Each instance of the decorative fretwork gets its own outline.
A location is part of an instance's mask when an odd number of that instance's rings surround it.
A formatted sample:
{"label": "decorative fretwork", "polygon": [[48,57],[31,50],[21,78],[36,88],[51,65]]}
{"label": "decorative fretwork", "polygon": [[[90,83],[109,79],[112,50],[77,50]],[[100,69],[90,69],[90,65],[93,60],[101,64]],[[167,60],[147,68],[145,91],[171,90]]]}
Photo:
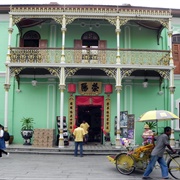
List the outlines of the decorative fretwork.
{"label": "decorative fretwork", "polygon": [[124,50],[120,51],[120,56],[121,64],[138,65],[149,65],[164,66],[168,66],[169,64],[169,55],[170,51],[150,51],[146,50],[140,51],[136,50],[130,51],[132,50],[127,50],[123,51]]}
{"label": "decorative fretwork", "polygon": [[[127,65],[137,65],[139,66],[144,65],[148,66],[152,65],[157,67],[158,66],[169,66],[169,57],[170,51],[154,50],[140,50],[136,49],[132,50],[128,49],[120,49],[120,63],[122,66]],[[57,49],[51,48],[44,49],[38,48],[11,48],[10,51],[10,63],[38,63],[39,65],[42,63],[48,63],[57,64],[61,63],[61,59],[62,49],[58,48]],[[110,49],[100,50],[96,49],[96,54],[92,54],[89,58],[90,59],[83,59],[83,57],[87,54],[82,54],[82,53],[84,49],[79,50],[73,49],[65,49],[65,63],[78,64],[85,64],[83,63],[90,64],[111,65],[116,64],[117,49],[116,51],[115,49],[109,50]],[[85,61],[82,60],[87,60]]]}
{"label": "decorative fretwork", "polygon": [[61,55],[62,50],[60,49],[48,49],[30,48],[11,48],[10,53],[11,54],[10,58],[10,62],[13,63],[60,63],[61,61]]}
{"label": "decorative fretwork", "polygon": [[13,21],[12,25],[14,25],[21,21],[23,18],[24,17],[18,16],[13,16],[13,19],[12,17]]}
{"label": "decorative fretwork", "polygon": [[24,69],[26,68],[20,67],[10,67],[10,75],[13,76],[17,75]]}
{"label": "decorative fretwork", "polygon": [[169,80],[170,78],[170,70],[156,70],[160,75],[162,78],[167,79]]}
{"label": "decorative fretwork", "polygon": [[108,69],[110,68],[103,68],[102,70],[108,75],[106,76],[113,77],[115,80],[116,78],[116,68]]}
{"label": "decorative fretwork", "polygon": [[[59,17],[55,16],[51,16],[51,18],[53,18],[57,23],[62,24],[63,18],[63,16],[57,16]],[[66,16],[65,20],[66,18],[66,25],[69,24],[75,20],[76,18],[72,16]]]}
{"label": "decorative fretwork", "polygon": [[110,131],[110,126],[111,122],[110,119],[111,115],[110,112],[111,106],[111,102],[110,95],[108,94],[105,100],[105,129],[108,134]]}
{"label": "decorative fretwork", "polygon": [[51,74],[52,75],[58,77],[60,80],[60,76],[61,68],[59,67],[55,68],[47,68],[47,69]]}
{"label": "decorative fretwork", "polygon": [[121,69],[121,78],[127,77],[131,75],[132,72],[136,70],[137,69]]}
{"label": "decorative fretwork", "polygon": [[[50,67],[52,68],[45,68],[52,74],[50,75],[56,76],[60,78],[61,68],[59,67],[52,67],[54,68]],[[65,68],[65,78],[70,77],[68,76],[73,76],[79,68]]]}
{"label": "decorative fretwork", "polygon": [[69,132],[72,132],[73,128],[73,126],[75,123],[75,99],[73,95],[74,94],[70,94],[69,101],[69,128],[68,126]]}
{"label": "decorative fretwork", "polygon": [[[121,26],[126,24],[130,19],[131,18],[126,18],[128,17],[124,18],[120,18],[119,21],[120,22],[119,25]],[[109,18],[105,18],[113,25],[116,26],[117,18],[116,17],[112,18],[108,17]]]}
{"label": "decorative fretwork", "polygon": [[74,75],[79,69],[80,68],[65,68],[65,77],[69,77]]}
{"label": "decorative fretwork", "polygon": [[13,15],[13,12],[18,12],[22,13],[29,12],[27,13],[33,12],[54,13],[65,13],[63,14],[70,13],[89,13],[108,14],[112,13],[114,14],[116,13],[125,15],[126,14],[130,14],[130,15],[134,14],[138,16],[139,15],[149,15],[164,16],[166,17],[171,15],[171,11],[169,10],[161,10],[153,8],[149,9],[151,8],[146,9],[144,8],[136,9],[138,8],[132,8],[117,6],[113,6],[109,7],[109,6],[98,7],[94,5],[84,6],[74,6],[74,7],[66,5],[60,5],[55,7],[49,6],[11,6],[10,11]]}
{"label": "decorative fretwork", "polygon": [[168,20],[159,20],[159,21],[164,27],[168,29],[169,27],[168,28],[169,22]]}

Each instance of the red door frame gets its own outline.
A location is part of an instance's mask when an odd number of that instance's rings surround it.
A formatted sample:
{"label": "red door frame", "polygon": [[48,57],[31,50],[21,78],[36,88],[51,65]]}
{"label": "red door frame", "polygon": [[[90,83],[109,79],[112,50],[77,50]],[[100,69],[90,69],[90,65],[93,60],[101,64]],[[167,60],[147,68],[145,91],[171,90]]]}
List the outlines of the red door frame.
{"label": "red door frame", "polygon": [[101,106],[101,127],[104,127],[104,96],[76,96],[76,105],[75,112],[76,110],[75,115],[75,123],[77,122],[78,116],[78,106],[81,106],[79,105],[84,106],[82,105],[86,106],[90,105],[94,106],[99,105]]}

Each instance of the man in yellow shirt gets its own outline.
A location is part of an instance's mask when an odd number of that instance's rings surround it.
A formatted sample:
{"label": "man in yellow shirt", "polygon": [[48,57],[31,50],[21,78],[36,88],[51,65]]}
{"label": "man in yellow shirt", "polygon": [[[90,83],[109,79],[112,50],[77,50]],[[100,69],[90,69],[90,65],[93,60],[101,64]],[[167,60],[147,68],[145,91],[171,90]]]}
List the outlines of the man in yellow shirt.
{"label": "man in yellow shirt", "polygon": [[89,127],[90,127],[88,123],[84,120],[81,124],[80,127],[84,129],[85,135],[85,143],[89,142],[88,141],[88,131]]}
{"label": "man in yellow shirt", "polygon": [[77,123],[77,128],[75,128],[73,134],[75,137],[75,145],[74,156],[77,156],[78,154],[78,146],[80,146],[80,156],[83,157],[83,141],[85,134],[84,130],[85,129],[81,128],[79,123]]}

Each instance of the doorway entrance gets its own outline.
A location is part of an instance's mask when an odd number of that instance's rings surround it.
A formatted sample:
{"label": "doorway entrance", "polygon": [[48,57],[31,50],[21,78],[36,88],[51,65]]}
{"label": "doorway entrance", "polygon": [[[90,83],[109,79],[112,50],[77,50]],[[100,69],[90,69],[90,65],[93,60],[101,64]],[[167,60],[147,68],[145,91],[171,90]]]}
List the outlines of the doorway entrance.
{"label": "doorway entrance", "polygon": [[75,121],[80,123],[84,120],[90,125],[89,132],[89,138],[88,142],[92,142],[103,143],[103,137],[101,127],[105,126],[104,125],[104,97],[102,96],[76,96],[76,119]]}
{"label": "doorway entrance", "polygon": [[97,142],[101,143],[102,141],[101,123],[101,106],[87,105],[89,106],[78,106],[78,122],[81,123],[82,123],[84,119],[90,126],[89,130],[89,134],[88,142]]}

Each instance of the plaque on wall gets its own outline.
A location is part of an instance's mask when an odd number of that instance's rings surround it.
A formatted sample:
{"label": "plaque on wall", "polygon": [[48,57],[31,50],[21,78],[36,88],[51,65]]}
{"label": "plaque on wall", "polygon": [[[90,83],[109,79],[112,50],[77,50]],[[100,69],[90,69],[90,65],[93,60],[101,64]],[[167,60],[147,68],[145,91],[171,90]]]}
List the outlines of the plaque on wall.
{"label": "plaque on wall", "polygon": [[96,95],[101,94],[102,84],[102,82],[97,82],[93,81],[95,82],[79,82],[79,88],[78,86],[79,92],[82,96],[83,95]]}

